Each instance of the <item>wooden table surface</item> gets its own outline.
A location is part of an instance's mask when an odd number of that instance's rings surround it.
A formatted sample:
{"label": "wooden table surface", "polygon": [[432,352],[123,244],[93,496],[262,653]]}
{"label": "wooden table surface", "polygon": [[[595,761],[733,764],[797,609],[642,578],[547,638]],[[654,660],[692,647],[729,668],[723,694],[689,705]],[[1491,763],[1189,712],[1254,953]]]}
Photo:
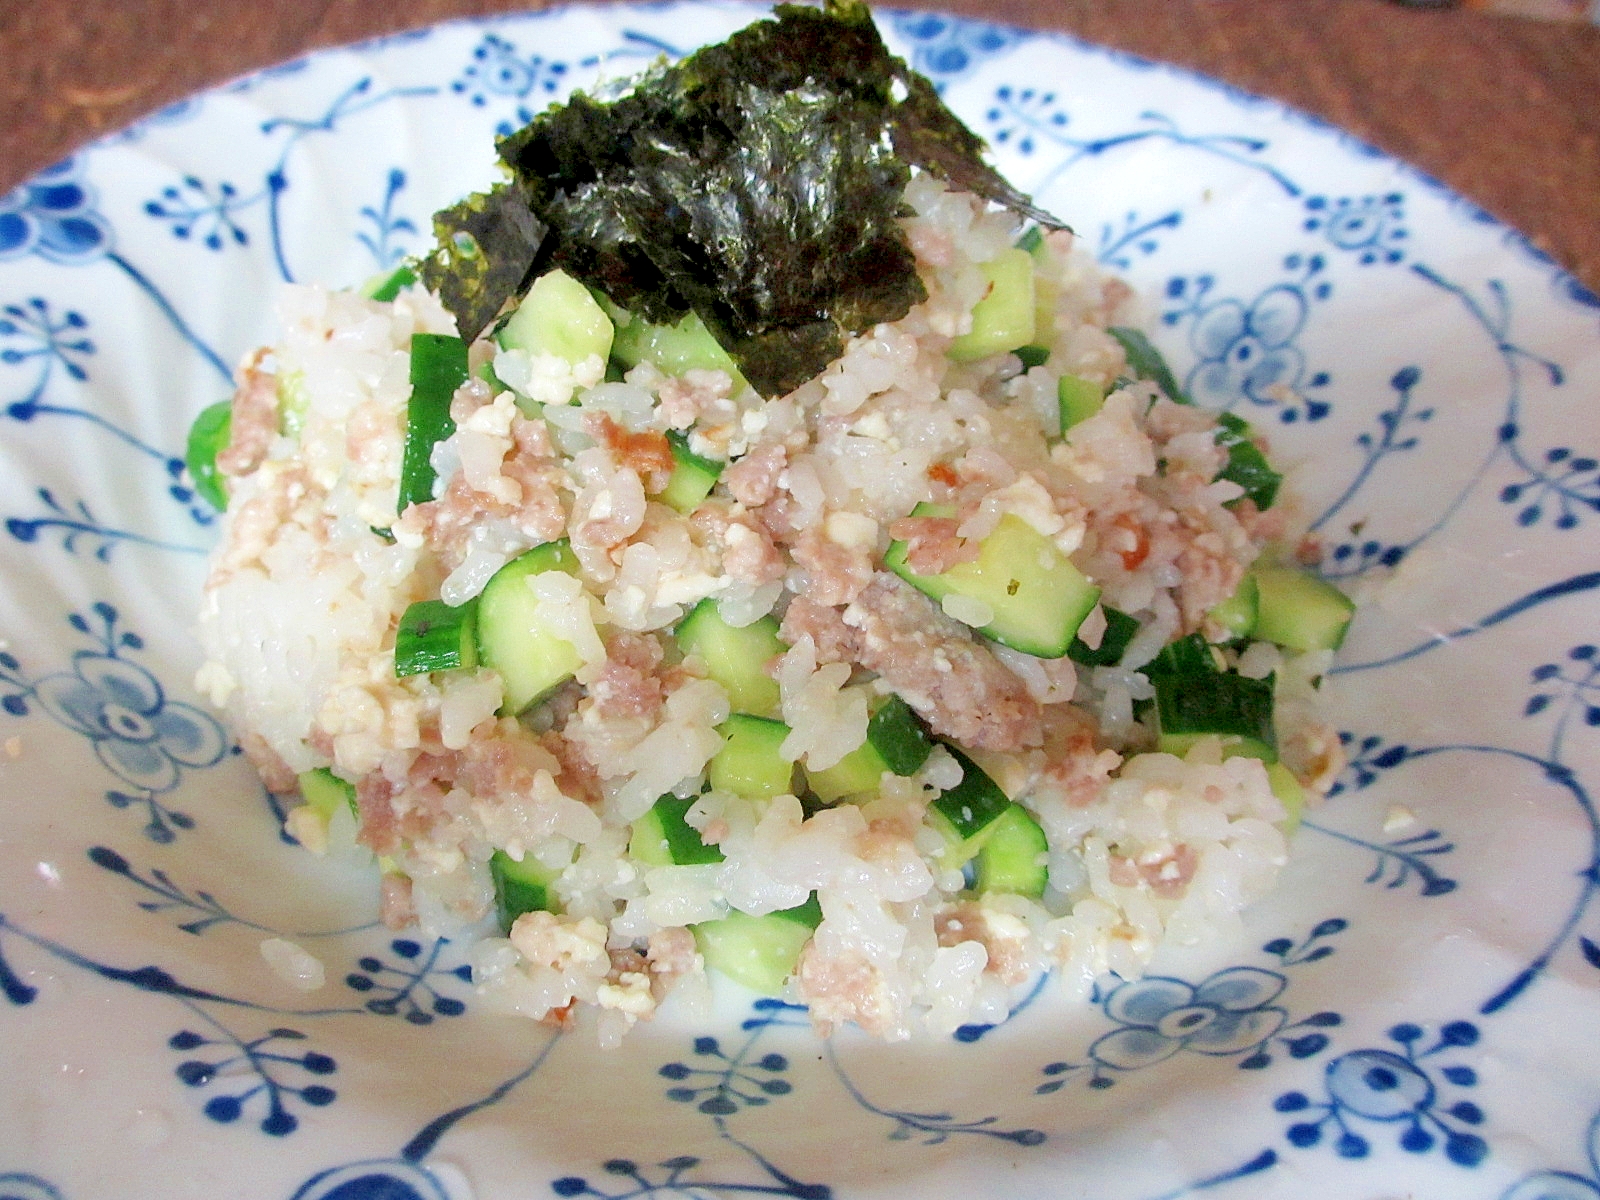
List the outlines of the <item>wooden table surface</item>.
{"label": "wooden table surface", "polygon": [[[1526,234],[1594,291],[1600,292],[1600,28],[1491,15],[1471,10],[1409,8],[1384,0],[922,0],[916,6],[1035,28],[1063,31],[1150,57],[1176,62],[1320,115],[1433,175]],[[90,138],[198,89],[320,47],[457,17],[548,5],[534,0],[26,0],[0,0],[0,193]]]}

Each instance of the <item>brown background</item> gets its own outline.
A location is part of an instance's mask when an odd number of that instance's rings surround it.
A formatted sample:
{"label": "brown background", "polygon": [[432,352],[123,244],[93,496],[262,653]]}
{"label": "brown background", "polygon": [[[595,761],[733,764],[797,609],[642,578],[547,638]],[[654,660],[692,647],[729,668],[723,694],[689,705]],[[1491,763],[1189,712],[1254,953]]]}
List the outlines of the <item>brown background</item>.
{"label": "brown background", "polygon": [[[1191,67],[1320,115],[1432,174],[1516,227],[1600,293],[1600,28],[1496,16],[1464,9],[1426,11],[1375,0],[914,0],[908,5],[1059,31]],[[0,0],[0,192],[94,136],[202,87],[316,48],[459,16],[550,6],[544,3],[483,0]]]}

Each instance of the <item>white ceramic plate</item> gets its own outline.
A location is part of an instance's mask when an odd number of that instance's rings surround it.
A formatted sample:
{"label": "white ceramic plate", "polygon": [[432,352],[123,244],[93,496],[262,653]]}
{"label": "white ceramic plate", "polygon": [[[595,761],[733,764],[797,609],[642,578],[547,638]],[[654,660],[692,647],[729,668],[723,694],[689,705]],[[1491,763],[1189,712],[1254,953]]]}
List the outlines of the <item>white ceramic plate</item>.
{"label": "white ceramic plate", "polygon": [[[698,1029],[667,1013],[617,1052],[478,1011],[456,948],[388,934],[373,925],[372,889],[285,845],[274,806],[193,694],[190,626],[213,520],[182,480],[178,459],[192,414],[228,392],[228,365],[271,334],[273,290],[285,279],[355,282],[425,244],[430,211],[492,178],[491,136],[585,81],[727,34],[758,10],[724,5],[644,5],[451,26],[300,61],[173,107],[0,198],[0,1117],[0,1196],[42,1200],[233,1195],[384,1200],[484,1197],[1180,1197],[1600,1198],[1600,830],[1591,790],[1600,786],[1600,303],[1510,232],[1413,171],[1299,115],[1193,77],[1066,41],[929,16],[884,16],[887,33],[995,147],[1001,166],[1145,292],[1152,329],[1197,397],[1248,415],[1295,464],[1336,577],[1368,598],[1327,690],[1352,758],[1337,795],[1305,824],[1279,896],[1253,910],[1244,939],[1162,959],[1143,982],[1106,981],[1092,1004],[1037,995],[1010,1023],[933,1046],[814,1041],[798,1009],[727,992],[716,1021]],[[320,991],[293,992],[263,963],[259,943],[280,934],[311,948],[328,970]]]}

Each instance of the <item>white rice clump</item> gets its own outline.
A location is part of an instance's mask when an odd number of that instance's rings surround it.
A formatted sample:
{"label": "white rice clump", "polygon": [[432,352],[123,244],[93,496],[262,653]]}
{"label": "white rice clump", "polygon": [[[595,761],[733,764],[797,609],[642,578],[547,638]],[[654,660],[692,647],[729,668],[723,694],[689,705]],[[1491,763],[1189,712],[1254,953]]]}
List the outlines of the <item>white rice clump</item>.
{"label": "white rice clump", "polygon": [[[436,498],[395,517],[413,332],[455,333],[452,317],[419,286],[386,303],[305,286],[284,293],[281,341],[242,366],[233,437],[258,451],[228,469],[231,496],[200,612],[201,687],[227,714],[270,789],[292,793],[302,773],[325,768],[353,786],[361,817],[294,808],[288,827],[313,852],[380,855],[384,920],[475,940],[473,974],[486,1003],[542,1021],[565,1022],[585,1008],[609,1045],[674,992],[703,1001],[705,969],[691,928],[735,912],[756,916],[818,900],[822,917],[787,986],[823,1031],[850,1022],[888,1040],[1003,1019],[1019,990],[1050,969],[1081,993],[1103,975],[1137,976],[1161,944],[1217,938],[1273,883],[1286,858],[1282,809],[1262,765],[1203,739],[1184,759],[1157,752],[1136,706],[1154,693],[1141,668],[1172,638],[1199,628],[1267,544],[1288,537],[1290,516],[1233,506],[1209,414],[1162,399],[1152,384],[1122,383],[1124,354],[1106,327],[1126,318],[1127,292],[1064,233],[1048,233],[1037,271],[1054,316],[1035,331],[1050,358],[1027,372],[1013,354],[955,364],[944,353],[988,287],[980,264],[1015,244],[1016,220],[921,174],[907,188],[907,229],[929,296],[901,320],[863,332],[818,378],[770,400],[719,370],[669,377],[648,362],[607,383],[602,364],[474,345],[472,363],[493,362],[495,385],[475,376],[453,399],[456,433],[435,447]],[[671,640],[672,625],[707,597],[733,626],[778,616],[788,650],[766,666],[781,694],[782,757],[813,773],[835,766],[862,742],[873,704],[894,689],[1032,814],[1047,835],[1049,885],[1041,898],[974,893],[924,814],[963,769],[941,746],[913,778],[884,775],[879,791],[820,807],[791,794],[755,802],[706,783],[731,710],[729,694]],[[992,645],[975,633],[994,613],[970,597],[927,606],[880,568],[894,526],[924,501],[955,506],[959,538],[980,539],[1011,518],[1049,539],[1142,627],[1119,665],[1084,668]],[[566,537],[580,569],[530,576],[539,622],[578,650],[576,678],[521,718],[500,715],[504,686],[489,668],[395,677],[395,627],[413,601],[467,602],[524,549]],[[1313,678],[1326,666],[1257,646],[1237,661],[1242,674],[1279,679],[1282,756],[1315,794],[1339,768],[1338,740],[1315,719]],[[695,798],[686,818],[722,862],[653,866],[630,854],[631,825],[665,794]],[[657,501],[659,454],[669,430],[730,465],[705,501],[686,514]],[[497,930],[488,860],[496,849],[554,872],[553,905]],[[1058,437],[1054,395],[1063,372],[1112,389],[1101,411]],[[262,953],[296,987],[320,984],[320,965],[284,942]],[[1107,628],[1097,608],[1080,632],[1094,646]]]}

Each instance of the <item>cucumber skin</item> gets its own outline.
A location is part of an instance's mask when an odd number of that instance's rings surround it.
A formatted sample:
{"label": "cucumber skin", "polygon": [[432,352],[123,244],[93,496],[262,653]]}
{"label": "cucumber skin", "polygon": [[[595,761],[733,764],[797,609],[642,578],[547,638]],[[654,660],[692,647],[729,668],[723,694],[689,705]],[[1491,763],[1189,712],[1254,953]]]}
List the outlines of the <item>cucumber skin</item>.
{"label": "cucumber skin", "polygon": [[185,464],[196,493],[219,512],[226,510],[228,500],[227,481],[216,465],[217,456],[230,444],[232,401],[220,401],[202,410],[191,425],[186,442]]}
{"label": "cucumber skin", "polygon": [[1043,859],[1048,849],[1046,835],[1035,819],[1020,805],[1013,803],[983,832],[983,843],[977,854],[974,888],[980,895],[992,892],[1006,892],[1036,899],[1042,895],[1048,882],[1048,869]]}
{"label": "cucumber skin", "polygon": [[963,768],[962,781],[932,801],[932,805],[949,823],[960,838],[969,839],[980,833],[1002,814],[1011,801],[993,780],[966,755],[948,742],[945,747]]}
{"label": "cucumber skin", "polygon": [[1075,634],[1068,650],[1068,657],[1077,664],[1090,667],[1101,666],[1117,666],[1140,627],[1137,619],[1115,608],[1103,606],[1102,610],[1106,619],[1106,628],[1099,645],[1092,649]]}
{"label": "cucumber skin", "polygon": [[451,606],[440,600],[418,601],[409,606],[403,615],[397,632],[395,654],[395,673],[397,678],[440,670],[471,669],[477,665],[476,623],[477,602],[475,598],[463,606]]}
{"label": "cucumber skin", "polygon": [[548,570],[560,570],[576,576],[579,564],[565,539],[532,548],[497,571],[478,598],[477,643],[479,662],[498,671],[506,685],[506,700],[501,714],[515,716],[531,707],[571,677],[582,662],[574,646],[541,630],[533,636],[545,636],[568,647],[564,654],[552,646],[546,653],[545,675],[555,675],[564,658],[568,663],[564,674],[545,680],[542,687],[520,686],[517,677],[526,673],[516,661],[519,656],[517,628],[522,628],[524,638],[530,635],[526,624],[533,610],[533,600],[523,581],[530,575]]}
{"label": "cucumber skin", "polygon": [[1272,677],[1260,681],[1233,674],[1213,671],[1159,676],[1151,680],[1156,686],[1155,706],[1161,751],[1183,755],[1201,737],[1216,735],[1222,739],[1227,754],[1230,739],[1238,739],[1232,752],[1273,762],[1277,757],[1273,717],[1274,699]]}
{"label": "cucumber skin", "polygon": [[436,474],[430,461],[433,445],[455,433],[455,423],[448,412],[455,391],[468,379],[467,347],[462,339],[449,335],[417,333],[412,336],[410,351],[410,378],[412,390],[409,401],[397,510],[401,514],[412,504],[432,501]]}
{"label": "cucumber skin", "polygon": [[705,844],[696,830],[685,821],[685,814],[699,797],[678,798],[669,794],[660,798],[650,811],[633,823],[633,833],[629,846],[629,854],[637,860],[652,866],[712,864],[723,861],[725,856],[717,846]]}
{"label": "cucumber skin", "polygon": [[527,912],[536,911],[558,912],[559,907],[554,898],[551,887],[560,872],[543,867],[529,855],[519,862],[498,849],[490,858],[489,869],[494,886],[497,914],[502,932],[508,934],[516,919]]}
{"label": "cucumber skin", "polygon": [[1194,403],[1177,382],[1162,354],[1142,331],[1134,327],[1112,326],[1106,331],[1121,344],[1129,367],[1137,377],[1155,382],[1168,398],[1178,403],[1189,405]]}
{"label": "cucumber skin", "polygon": [[869,718],[867,739],[881,757],[887,769],[902,777],[913,775],[923,767],[933,748],[933,744],[916,712],[899,695],[891,695]]}

